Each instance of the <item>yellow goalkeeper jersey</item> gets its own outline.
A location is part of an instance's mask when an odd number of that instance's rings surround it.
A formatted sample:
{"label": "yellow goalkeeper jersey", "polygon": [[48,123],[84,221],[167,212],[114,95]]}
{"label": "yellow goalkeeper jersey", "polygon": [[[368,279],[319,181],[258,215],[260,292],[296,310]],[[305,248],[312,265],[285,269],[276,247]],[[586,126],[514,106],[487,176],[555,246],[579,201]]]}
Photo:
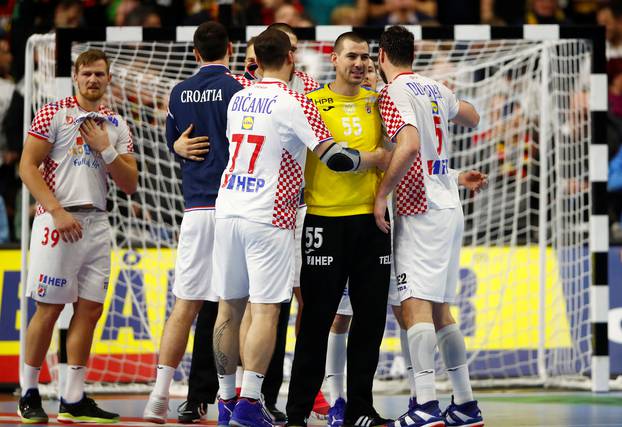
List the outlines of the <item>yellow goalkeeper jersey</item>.
{"label": "yellow goalkeeper jersey", "polygon": [[[308,154],[305,169],[305,200],[309,214],[325,216],[343,216],[373,213],[375,194],[382,174],[376,169],[352,173],[337,173],[332,171],[314,155]],[[382,145],[381,119],[378,110],[377,101],[378,93],[362,86],[357,96],[345,96],[333,92],[327,84],[306,95],[314,101],[325,123],[335,140],[351,148],[363,151],[372,151]]]}

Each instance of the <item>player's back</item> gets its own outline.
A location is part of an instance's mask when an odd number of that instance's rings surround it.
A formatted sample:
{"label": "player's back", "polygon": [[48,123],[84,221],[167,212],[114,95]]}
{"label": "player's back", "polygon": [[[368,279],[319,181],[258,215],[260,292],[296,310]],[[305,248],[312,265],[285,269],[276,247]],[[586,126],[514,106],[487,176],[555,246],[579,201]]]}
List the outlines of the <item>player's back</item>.
{"label": "player's back", "polygon": [[243,88],[242,84],[234,77],[224,65],[211,64],[204,66],[194,75],[175,86],[171,93],[169,105],[169,119],[173,120],[167,124],[167,141],[170,147],[179,136],[191,123],[194,127],[190,137],[205,136],[209,138],[209,151],[204,157],[204,161],[182,161],[181,166],[184,198],[186,203],[186,209],[206,205],[213,206],[218,192],[219,180],[228,160],[228,142],[225,134],[227,119],[227,106],[234,94]]}
{"label": "player's back", "polygon": [[285,83],[270,78],[237,93],[232,99],[228,107],[227,133],[230,143],[229,150],[230,158],[222,176],[216,211],[217,218],[230,217],[240,217],[284,228],[293,228],[303,175],[307,147],[312,150],[321,142],[331,138],[313,103],[302,95],[288,89]]}
{"label": "player's back", "polygon": [[441,83],[415,73],[404,73],[399,75],[381,91],[380,100],[380,107],[385,123],[389,137],[393,138],[403,126],[409,124],[415,126],[418,130],[420,138],[420,155],[425,194],[429,207],[438,209],[455,207],[460,204],[456,184],[449,174],[449,122],[458,112],[459,102],[451,90]]}

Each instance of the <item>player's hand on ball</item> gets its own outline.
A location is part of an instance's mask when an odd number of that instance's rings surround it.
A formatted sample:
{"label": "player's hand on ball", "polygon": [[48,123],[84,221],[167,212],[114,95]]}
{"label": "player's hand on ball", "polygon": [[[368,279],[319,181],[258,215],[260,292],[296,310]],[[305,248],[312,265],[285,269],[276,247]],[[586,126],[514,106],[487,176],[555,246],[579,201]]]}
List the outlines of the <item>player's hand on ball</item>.
{"label": "player's hand on ball", "polygon": [[482,189],[486,188],[488,184],[488,176],[485,174],[478,171],[472,170],[464,171],[459,174],[458,183],[471,191],[478,192]]}
{"label": "player's hand on ball", "polygon": [[190,124],[187,128],[174,143],[173,148],[176,153],[183,158],[190,160],[199,161],[205,160],[204,159],[203,155],[209,152],[208,136],[201,136],[193,138],[189,138],[193,128],[193,124]]}
{"label": "player's hand on ball", "polygon": [[58,230],[63,241],[70,243],[76,242],[82,238],[82,226],[71,214],[62,208],[60,208],[55,210],[51,213],[56,230]]}
{"label": "player's hand on ball", "polygon": [[80,133],[85,142],[89,145],[90,148],[96,152],[100,153],[110,146],[108,135],[103,122],[99,124],[93,119],[89,117],[80,127]]}
{"label": "player's hand on ball", "polygon": [[382,197],[376,196],[375,200],[374,209],[374,214],[375,220],[377,225],[381,231],[388,234],[390,231],[390,224],[385,218],[387,206],[387,197]]}

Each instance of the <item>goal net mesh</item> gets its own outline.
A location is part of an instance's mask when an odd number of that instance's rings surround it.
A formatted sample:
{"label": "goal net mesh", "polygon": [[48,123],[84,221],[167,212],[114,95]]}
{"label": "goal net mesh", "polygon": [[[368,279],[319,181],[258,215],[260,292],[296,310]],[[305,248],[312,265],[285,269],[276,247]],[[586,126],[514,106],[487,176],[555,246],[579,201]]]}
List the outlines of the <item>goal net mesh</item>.
{"label": "goal net mesh", "polygon": [[[587,162],[591,130],[589,108],[591,45],[583,40],[538,41],[516,40],[485,41],[416,41],[415,71],[443,82],[476,107],[482,118],[476,130],[455,126],[451,131],[451,165],[457,169],[476,169],[489,174],[489,188],[478,194],[460,193],[466,218],[457,304],[451,309],[466,339],[471,374],[480,385],[537,384],[573,384],[585,382],[590,373],[591,333],[589,326],[589,300],[590,262],[588,254],[588,221],[590,203]],[[104,49],[111,61],[112,82],[106,102],[127,120],[133,133],[140,174],[138,192],[128,198],[110,181],[108,200],[113,235],[112,274],[103,316],[96,330],[88,381],[113,385],[152,382],[162,329],[173,302],[171,294],[176,246],[183,210],[179,166],[168,150],[164,140],[168,95],[173,85],[197,72],[191,43],[167,42],[93,42],[73,44],[72,59],[87,48]],[[35,43],[32,112],[56,97],[54,85],[54,39],[50,37]],[[332,43],[300,40],[296,65],[324,84],[335,77],[330,59]],[[389,309],[377,379],[404,380],[405,364],[400,352],[399,327]],[[235,42],[231,68],[234,73],[244,72],[245,42]],[[293,322],[296,309],[293,305],[284,375],[288,378],[294,344]],[[185,382],[189,371],[191,342],[174,379]],[[51,349],[48,363],[55,377],[55,348]],[[378,42],[370,41],[372,57],[377,56]],[[439,373],[443,375],[442,361],[437,357]]]}

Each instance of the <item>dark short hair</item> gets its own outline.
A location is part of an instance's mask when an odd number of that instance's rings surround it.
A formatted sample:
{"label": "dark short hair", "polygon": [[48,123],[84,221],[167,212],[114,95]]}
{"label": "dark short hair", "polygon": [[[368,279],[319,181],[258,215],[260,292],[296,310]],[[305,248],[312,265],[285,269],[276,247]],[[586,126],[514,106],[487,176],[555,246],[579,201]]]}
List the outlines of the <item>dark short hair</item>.
{"label": "dark short hair", "polygon": [[77,58],[74,64],[74,70],[76,74],[79,72],[79,68],[83,65],[88,65],[92,64],[97,61],[101,60],[105,61],[106,65],[106,70],[109,75],[110,64],[108,59],[106,55],[102,50],[96,49],[89,49],[89,50],[82,52]]}
{"label": "dark short hair", "polygon": [[267,29],[256,37],[254,47],[257,60],[264,69],[278,69],[283,65],[291,49],[291,43],[288,36],[282,31],[275,29]]}
{"label": "dark short hair", "polygon": [[212,61],[222,59],[226,54],[229,40],[226,28],[218,22],[214,21],[207,21],[198,26],[193,38],[194,46],[197,50],[199,54],[204,61]]}
{"label": "dark short hair", "polygon": [[414,60],[414,37],[412,33],[402,26],[392,26],[383,32],[380,37],[379,46],[381,48],[385,51],[389,61],[396,66],[406,66],[411,67]]}
{"label": "dark short hair", "polygon": [[286,33],[295,35],[294,29],[289,24],[281,22],[277,22],[277,23],[270,24],[266,29],[266,30],[270,30],[275,29]]}
{"label": "dark short hair", "polygon": [[343,47],[344,41],[348,40],[352,41],[356,43],[369,43],[362,37],[358,33],[352,32],[346,32],[338,36],[335,41],[333,50],[336,52],[340,52]]}

